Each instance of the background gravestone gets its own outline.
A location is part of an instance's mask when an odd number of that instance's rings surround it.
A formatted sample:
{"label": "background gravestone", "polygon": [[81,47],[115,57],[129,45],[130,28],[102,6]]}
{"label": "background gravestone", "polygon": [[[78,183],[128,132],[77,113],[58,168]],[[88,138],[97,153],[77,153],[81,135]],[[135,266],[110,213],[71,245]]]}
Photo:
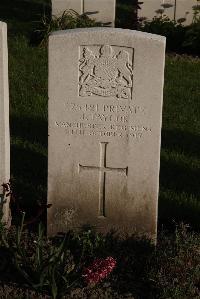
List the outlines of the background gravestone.
{"label": "background gravestone", "polygon": [[84,9],[83,5],[83,1],[79,0],[52,0],[52,15],[54,16],[58,16],[62,15],[63,12],[68,9],[72,9],[78,13],[81,14],[83,13],[83,9]]}
{"label": "background gravestone", "polygon": [[160,144],[164,73],[165,37],[129,30],[105,28],[69,30],[55,33],[50,36],[49,49],[49,136],[48,189],[48,203],[53,205],[48,212],[48,233],[52,234],[70,229],[77,229],[87,225],[94,227],[99,231],[106,232],[112,229],[118,230],[121,234],[134,232],[144,234],[153,239],[156,235],[159,178]]}
{"label": "background gravestone", "polygon": [[68,9],[72,9],[76,11],[77,13],[81,14],[85,13],[86,14],[91,18],[97,20],[95,21],[102,22],[104,25],[108,25],[114,27],[115,21],[115,12],[116,0],[52,0],[52,15],[54,16],[58,16],[62,15],[63,12]]}
{"label": "background gravestone", "polygon": [[171,19],[173,20],[174,18],[174,0],[162,1],[164,0],[142,0],[143,4],[140,5],[141,9],[138,10],[138,16],[147,18],[149,20],[153,19],[153,17],[161,15],[157,12],[160,10],[163,10],[162,4],[166,4],[167,3],[173,6],[168,8],[166,8],[164,14],[165,14]]}
{"label": "background gravestone", "polygon": [[9,120],[9,101],[8,78],[8,60],[7,37],[7,26],[4,22],[0,22],[0,199],[1,213],[3,211],[3,216],[2,220],[9,226],[10,217],[9,202],[9,197],[5,196],[3,188],[1,185],[4,183],[8,183],[10,178],[10,155]]}
{"label": "background gravestone", "polygon": [[193,17],[193,12],[194,14],[192,7],[200,3],[196,0],[177,0],[176,9],[176,20],[178,20],[182,18],[186,18],[186,21],[182,24],[186,25],[190,25],[192,23]]}
{"label": "background gravestone", "polygon": [[141,4],[141,8],[138,12],[139,17],[145,17],[148,19],[153,19],[154,16],[159,16],[159,10],[163,10],[163,6],[161,5],[166,5],[168,4],[172,6],[164,9],[163,15],[165,15],[171,19],[172,21],[175,17],[175,20],[178,20],[182,18],[186,18],[185,22],[183,22],[184,25],[188,25],[192,23],[193,15],[193,11],[192,7],[198,4],[198,0],[146,0],[142,0],[143,4]]}

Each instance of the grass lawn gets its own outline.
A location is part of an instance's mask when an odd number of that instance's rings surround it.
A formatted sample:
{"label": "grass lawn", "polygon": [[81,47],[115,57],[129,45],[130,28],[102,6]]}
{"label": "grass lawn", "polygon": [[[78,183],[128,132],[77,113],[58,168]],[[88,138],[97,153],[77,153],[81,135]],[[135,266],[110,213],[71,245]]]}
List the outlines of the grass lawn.
{"label": "grass lawn", "polygon": [[200,223],[199,219],[200,211],[200,189],[199,185],[200,165],[200,103],[199,99],[200,95],[200,87],[199,83],[200,73],[200,59],[191,59],[187,57],[182,57],[167,57],[166,62],[164,100],[162,140],[160,182],[159,213],[160,221],[173,219],[178,220],[182,220],[197,228],[200,228]]}
{"label": "grass lawn", "polygon": [[[193,231],[199,232],[200,226],[199,216],[200,212],[200,88],[199,80],[200,76],[200,59],[175,55],[167,55],[166,60],[162,138],[159,205],[159,222],[160,232],[157,252],[155,255],[150,248],[142,243],[138,244],[130,240],[123,244],[119,244],[117,249],[111,246],[107,253],[113,254],[120,260],[125,254],[129,265],[126,272],[122,261],[120,264],[120,269],[117,276],[112,278],[109,286],[102,285],[95,290],[96,298],[118,298],[113,289],[122,294],[120,298],[172,298],[183,299],[200,298],[200,270],[198,265],[200,261],[200,234],[193,235]],[[9,46],[10,113],[11,133],[11,172],[16,199],[21,208],[25,209],[28,217],[37,214],[38,202],[45,205],[47,196],[47,139],[48,135],[47,110],[48,97],[47,92],[47,49],[30,46],[29,41],[30,35],[44,11],[49,11],[48,1],[42,0],[0,0],[0,20],[8,22]],[[161,227],[169,228],[174,227],[174,222],[180,223],[182,221],[190,225],[192,233],[186,233],[184,228],[177,232],[165,237],[162,232]],[[122,1],[120,8],[128,11],[128,1]],[[74,298],[85,298],[80,290]],[[20,290],[16,298],[30,298],[21,296]],[[1,298],[14,298],[15,294],[10,297],[0,297]],[[107,290],[109,297],[104,297]],[[120,17],[120,9],[117,13]],[[86,294],[91,291],[85,290]]]}

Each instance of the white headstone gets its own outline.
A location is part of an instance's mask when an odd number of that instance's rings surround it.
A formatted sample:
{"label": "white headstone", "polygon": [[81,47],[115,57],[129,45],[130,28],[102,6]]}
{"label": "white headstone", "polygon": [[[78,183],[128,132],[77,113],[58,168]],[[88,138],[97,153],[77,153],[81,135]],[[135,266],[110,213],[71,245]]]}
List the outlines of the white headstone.
{"label": "white headstone", "polygon": [[48,173],[48,203],[53,205],[48,212],[48,233],[52,234],[70,229],[78,229],[86,225],[90,225],[99,231],[106,232],[114,229],[122,233],[133,233],[144,234],[153,240],[156,236],[158,195],[162,108],[164,73],[165,45],[165,37],[129,30],[106,28],[92,28],[90,29],[78,29],[58,32],[51,35],[49,45],[49,150]]}
{"label": "white headstone", "polygon": [[102,22],[104,25],[108,25],[114,27],[115,21],[115,12],[116,0],[52,0],[52,15],[55,16],[61,16],[64,11],[70,9],[72,9],[78,13],[81,14],[85,13],[86,14],[92,19],[94,19],[98,22]]}
{"label": "white headstone", "polygon": [[8,77],[8,60],[7,37],[7,26],[4,22],[0,22],[0,200],[1,214],[3,211],[3,216],[2,220],[5,224],[9,225],[10,220],[9,197],[6,197],[5,191],[1,184],[9,184],[10,174],[10,149],[9,126],[9,100]]}

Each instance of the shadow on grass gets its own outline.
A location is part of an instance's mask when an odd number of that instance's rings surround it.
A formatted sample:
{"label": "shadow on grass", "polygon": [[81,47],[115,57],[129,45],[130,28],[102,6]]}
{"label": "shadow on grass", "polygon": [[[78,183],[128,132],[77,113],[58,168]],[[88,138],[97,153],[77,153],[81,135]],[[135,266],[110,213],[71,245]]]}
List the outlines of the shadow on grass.
{"label": "shadow on grass", "polygon": [[50,1],[48,0],[1,0],[0,3],[0,20],[2,20],[8,23],[8,28],[10,33],[13,34],[17,34],[21,35],[22,34],[26,35],[31,33],[30,32],[36,27],[34,23],[34,22],[40,20],[45,11],[46,13],[50,13]]}
{"label": "shadow on grass", "polygon": [[148,241],[144,239],[138,240],[134,238],[129,238],[123,241],[113,239],[112,248],[111,246],[110,254],[111,256],[115,255],[118,265],[116,270],[117,272],[117,278],[112,284],[112,288],[124,297],[128,294],[133,294],[134,298],[145,298],[151,299],[155,298],[155,294],[154,285],[150,279],[149,269],[150,259],[152,255],[153,249]]}
{"label": "shadow on grass", "polygon": [[[20,190],[21,196],[24,194],[25,204],[31,205],[31,203],[44,197],[43,191],[41,194],[41,191],[46,189],[47,173],[47,157],[39,153],[35,152],[31,149],[20,147],[22,146],[12,145],[11,148],[11,157],[12,173],[15,178],[17,178],[18,184],[21,185]],[[44,198],[46,201],[46,193]]]}
{"label": "shadow on grass", "polygon": [[32,143],[37,143],[46,148],[47,148],[48,140],[48,122],[41,118],[32,118],[23,116],[23,117],[12,116],[11,123],[11,131],[13,136],[16,137],[23,139]]}
{"label": "shadow on grass", "polygon": [[178,163],[177,162],[168,160],[166,162],[162,157],[161,159],[161,166],[160,183],[163,188],[175,190],[173,191],[178,192],[183,192],[189,194],[187,195],[192,194],[196,196],[200,196],[199,183],[200,173],[200,169],[194,168],[196,169],[191,169],[184,165]]}
{"label": "shadow on grass", "polygon": [[169,130],[163,129],[162,132],[162,147],[167,149],[174,150],[181,153],[185,152],[186,155],[190,156],[194,156],[200,158],[200,135],[198,135],[178,130],[172,129],[174,130]]}
{"label": "shadow on grass", "polygon": [[[37,215],[41,204],[47,204],[47,154],[48,132],[48,124],[45,118],[45,112],[43,112],[41,116],[36,116],[41,112],[38,106],[38,110],[34,111],[37,115],[30,117],[28,112],[27,116],[23,114],[19,115],[11,112],[10,122],[11,140],[11,177],[13,190],[16,203],[12,207],[13,212],[12,215],[14,216],[13,223],[17,223],[21,216],[19,209],[25,211],[28,221]],[[40,220],[44,220],[40,218]]]}
{"label": "shadow on grass", "polygon": [[[200,207],[200,190],[199,186],[200,170],[197,163],[200,158],[200,136],[179,130],[162,130],[162,148],[168,152],[169,156],[161,156],[160,186],[159,209],[159,214],[160,222],[167,224],[171,223],[173,218],[177,222],[182,221],[189,224],[194,228],[198,230],[200,229],[199,219]],[[189,159],[193,161],[190,166]]]}
{"label": "shadow on grass", "polygon": [[[171,189],[178,192],[183,192],[188,194],[192,194],[196,196],[200,196],[199,180],[200,174],[200,170],[198,165],[193,164],[190,169],[188,166],[188,158],[192,158],[196,159],[200,158],[200,136],[186,132],[178,130],[172,130],[174,131],[166,130],[162,130],[162,148],[171,151],[176,152],[176,159],[173,161],[169,155],[169,159],[161,158],[161,167],[160,180],[161,186],[167,189]],[[182,155],[187,159],[185,164],[182,159]]]}
{"label": "shadow on grass", "polygon": [[190,226],[192,230],[199,232],[200,230],[199,216],[200,214],[200,204],[197,199],[191,196],[185,194],[179,195],[181,194],[176,194],[172,191],[160,190],[159,201],[159,210],[158,214],[159,216],[159,220],[158,224],[159,228],[165,227],[173,231],[174,225],[178,223],[184,223]]}

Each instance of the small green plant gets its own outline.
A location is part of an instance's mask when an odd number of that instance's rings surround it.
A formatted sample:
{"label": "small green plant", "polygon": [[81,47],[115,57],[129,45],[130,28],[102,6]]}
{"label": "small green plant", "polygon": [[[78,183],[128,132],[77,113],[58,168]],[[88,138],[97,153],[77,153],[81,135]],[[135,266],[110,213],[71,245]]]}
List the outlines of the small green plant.
{"label": "small green plant", "polygon": [[85,257],[90,258],[96,255],[97,254],[103,253],[103,249],[105,246],[105,238],[102,236],[98,234],[93,232],[92,230],[88,229],[79,234],[74,235],[73,240],[74,238],[74,244],[78,249],[79,247],[79,254],[80,260],[83,259],[87,258]]}
{"label": "small green plant", "polygon": [[[84,281],[83,280],[81,274],[83,270],[97,257],[106,256],[105,245],[105,237],[95,233],[91,229],[86,229],[82,232],[78,234],[76,233],[61,234],[51,239],[45,236],[45,231],[41,224],[39,224],[37,235],[28,233],[25,229],[25,213],[22,213],[22,217],[20,225],[17,227],[13,234],[5,231],[1,233],[0,251],[3,255],[1,259],[0,271],[2,267],[6,268],[8,264],[1,260],[5,260],[4,256],[9,256],[10,262],[21,278],[22,284],[25,283],[39,294],[45,293],[50,295],[53,299],[62,298],[71,288],[73,286]],[[107,272],[109,272],[110,267],[108,262],[108,267]]]}
{"label": "small green plant", "polygon": [[76,269],[72,254],[71,253],[68,248],[68,243],[66,237],[60,238],[53,242],[44,236],[44,230],[40,223],[38,231],[38,236],[34,239],[29,237],[28,244],[25,240],[24,230],[23,232],[25,213],[23,213],[21,225],[17,228],[16,235],[16,239],[13,244],[9,244],[5,237],[2,238],[4,246],[5,246],[12,257],[13,265],[23,279],[37,292],[45,292],[50,294],[53,299],[61,298],[76,280]]}
{"label": "small green plant", "polygon": [[171,20],[168,17],[160,15],[162,16],[156,17],[151,21],[144,21],[141,28],[142,30],[143,31],[161,35],[164,35],[167,39],[167,49],[171,51],[180,51],[182,47],[182,44],[184,40],[185,36],[185,31],[186,31],[185,27],[181,24]]}
{"label": "small green plant", "polygon": [[58,17],[56,16],[51,17],[44,14],[44,15],[39,23],[39,27],[35,32],[37,36],[38,40],[40,40],[40,45],[46,45],[48,40],[48,38],[51,32],[59,30],[73,29],[78,28],[93,27],[97,27],[102,26],[102,24],[94,20],[89,18],[86,14],[79,15],[78,13],[71,9],[69,10],[64,11],[62,15]]}

